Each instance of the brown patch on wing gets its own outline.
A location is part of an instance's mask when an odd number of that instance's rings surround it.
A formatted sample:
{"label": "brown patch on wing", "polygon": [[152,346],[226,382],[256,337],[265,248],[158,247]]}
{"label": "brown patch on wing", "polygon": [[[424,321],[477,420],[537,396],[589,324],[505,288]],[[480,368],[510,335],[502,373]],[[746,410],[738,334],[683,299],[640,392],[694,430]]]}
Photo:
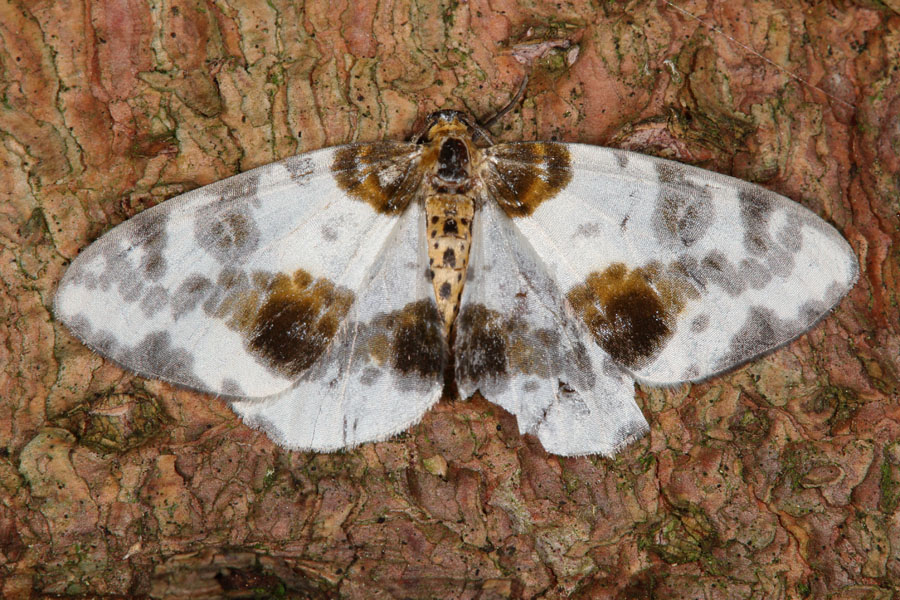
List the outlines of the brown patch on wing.
{"label": "brown patch on wing", "polygon": [[365,144],[354,144],[337,149],[331,168],[334,177],[340,188],[356,199],[367,202],[378,212],[392,215],[401,213],[418,192],[423,176],[420,167],[419,148],[414,144],[395,142],[378,142]]}
{"label": "brown patch on wing", "polygon": [[229,291],[218,303],[212,314],[224,319],[229,327],[243,334],[248,350],[274,371],[287,377],[295,377],[311,366],[326,349],[355,298],[351,291],[342,289],[325,279],[315,279],[305,270],[298,270],[292,275],[280,273],[272,275],[260,272],[252,273],[250,277],[238,272],[231,274],[229,282],[218,282]]}
{"label": "brown patch on wing", "polygon": [[446,360],[446,348],[440,316],[433,302],[422,300],[407,305],[401,310],[391,314],[388,318],[391,322],[393,334],[392,345],[392,363],[394,368],[405,374],[415,374],[423,378],[442,377]]}
{"label": "brown patch on wing", "polygon": [[505,376],[507,372],[509,340],[506,333],[508,329],[501,314],[480,304],[468,305],[460,316],[458,328],[466,334],[458,337],[455,349],[457,360],[456,370],[458,378],[462,381],[479,381]]}
{"label": "brown patch on wing", "polygon": [[530,216],[541,203],[552,198],[569,184],[572,178],[571,157],[565,145],[551,142],[524,142],[496,145],[486,149],[481,175],[489,192],[510,218]]}
{"label": "brown patch on wing", "polygon": [[582,345],[565,342],[563,333],[555,329],[535,328],[521,315],[498,312],[481,304],[467,304],[460,312],[454,349],[456,360],[456,374],[458,382],[481,387],[482,392],[497,384],[504,385],[505,380],[518,376],[534,376],[545,379],[554,377],[569,383],[575,383],[580,387],[593,387],[594,375],[588,355]]}
{"label": "brown patch on wing", "polygon": [[421,379],[430,380],[442,378],[448,354],[448,350],[439,314],[432,300],[420,300],[406,305],[402,309],[378,315],[360,328],[357,343],[357,359],[353,362],[381,367],[391,367],[406,376],[414,376]]}
{"label": "brown patch on wing", "polygon": [[676,316],[684,307],[688,296],[695,294],[695,290],[681,280],[663,275],[657,263],[631,270],[621,263],[614,263],[603,271],[590,274],[583,284],[573,287],[566,296],[575,311],[587,325],[595,340],[615,360],[628,368],[640,368],[658,353],[674,332]]}

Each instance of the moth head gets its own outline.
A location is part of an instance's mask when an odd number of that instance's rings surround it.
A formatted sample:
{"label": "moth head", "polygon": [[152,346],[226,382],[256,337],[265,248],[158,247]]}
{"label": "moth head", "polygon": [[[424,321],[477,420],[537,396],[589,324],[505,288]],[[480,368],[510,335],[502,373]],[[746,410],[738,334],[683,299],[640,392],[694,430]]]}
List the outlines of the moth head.
{"label": "moth head", "polygon": [[493,144],[487,131],[481,127],[473,117],[465,112],[454,110],[440,110],[427,115],[423,126],[417,134],[413,137],[412,142],[419,144],[427,144],[438,138],[455,137],[463,137],[471,139],[477,147],[485,147]]}

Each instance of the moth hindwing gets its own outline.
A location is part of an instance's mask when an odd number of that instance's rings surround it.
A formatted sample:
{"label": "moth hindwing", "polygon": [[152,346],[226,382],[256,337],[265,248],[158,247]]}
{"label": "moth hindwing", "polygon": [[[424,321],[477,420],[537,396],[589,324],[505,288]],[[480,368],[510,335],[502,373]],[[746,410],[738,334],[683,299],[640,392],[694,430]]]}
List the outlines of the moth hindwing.
{"label": "moth hindwing", "polygon": [[802,206],[756,185],[670,161],[601,147],[550,142],[492,143],[488,134],[463,112],[443,111],[432,115],[411,143],[381,142],[330,148],[283,160],[173,198],[119,225],[83,251],[64,274],[55,301],[56,314],[87,346],[138,374],[228,398],[240,417],[289,449],[335,450],[389,437],[413,425],[440,397],[449,378],[464,397],[477,391],[517,416],[520,431],[537,435],[547,450],[561,455],[612,454],[648,429],[634,398],[634,380],[661,386],[706,378],[739,365],[798,336],[822,318],[852,286],[859,272],[854,254],[837,231]]}

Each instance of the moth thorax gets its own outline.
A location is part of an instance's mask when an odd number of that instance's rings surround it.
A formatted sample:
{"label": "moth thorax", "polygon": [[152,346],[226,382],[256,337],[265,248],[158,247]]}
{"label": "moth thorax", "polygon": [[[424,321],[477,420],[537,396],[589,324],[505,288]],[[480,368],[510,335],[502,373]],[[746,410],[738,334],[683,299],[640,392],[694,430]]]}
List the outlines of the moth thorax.
{"label": "moth thorax", "polygon": [[449,188],[455,188],[467,183],[470,178],[469,168],[470,164],[468,148],[465,142],[457,138],[452,137],[445,140],[442,144],[439,152],[437,164],[437,182],[439,186],[445,186]]}

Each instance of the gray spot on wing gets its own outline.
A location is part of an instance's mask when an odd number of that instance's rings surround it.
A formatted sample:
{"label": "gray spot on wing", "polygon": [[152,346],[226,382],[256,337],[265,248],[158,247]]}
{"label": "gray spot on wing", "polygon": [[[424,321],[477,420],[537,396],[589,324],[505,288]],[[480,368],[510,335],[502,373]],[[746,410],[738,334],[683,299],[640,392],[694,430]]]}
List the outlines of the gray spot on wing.
{"label": "gray spot on wing", "polygon": [[88,340],[91,334],[92,328],[87,318],[80,314],[64,319],[65,324],[74,335],[83,340]]}
{"label": "gray spot on wing", "polygon": [[194,214],[194,234],[198,244],[219,261],[225,263],[233,263],[257,248],[259,240],[259,229],[250,212],[250,207],[259,206],[258,190],[261,173],[251,171],[221,181],[189,193],[189,195],[199,194],[204,198],[215,198],[212,202],[207,203]]}
{"label": "gray spot on wing", "polygon": [[754,258],[741,260],[738,270],[740,272],[743,279],[750,288],[755,289],[762,289],[771,281],[772,274],[766,266]]}
{"label": "gray spot on wing", "polygon": [[170,210],[163,204],[141,213],[122,225],[124,234],[120,238],[129,245],[125,248],[125,255],[130,254],[135,248],[140,248],[143,253],[139,264],[146,278],[152,281],[158,281],[166,273],[167,265],[163,254],[166,248],[168,235],[166,231]]}
{"label": "gray spot on wing", "polygon": [[555,343],[557,350],[554,357],[562,364],[567,383],[572,383],[583,389],[590,389],[594,387],[596,377],[587,350],[575,333],[569,338],[572,345],[570,351],[565,351],[560,340]]}
{"label": "gray spot on wing", "polygon": [[92,331],[86,323],[72,321],[69,325],[93,350],[141,376],[161,379],[177,384],[203,390],[208,389],[193,372],[193,357],[188,350],[173,346],[169,332],[159,331],[147,335],[132,347],[124,346],[120,339],[107,330],[101,329]]}
{"label": "gray spot on wing", "polygon": [[612,152],[615,159],[618,165],[622,169],[628,168],[627,167],[630,159],[628,153],[620,150],[613,149]]}
{"label": "gray spot on wing", "polygon": [[794,269],[794,256],[802,246],[801,222],[797,211],[781,211],[787,222],[774,236],[770,233],[772,218],[781,200],[776,194],[758,186],[747,184],[739,192],[741,221],[744,229],[744,246],[750,254],[764,259],[768,268],[772,274],[781,277],[788,277]]}
{"label": "gray spot on wing", "polygon": [[[93,265],[98,259],[103,261],[103,270],[98,275],[87,277],[90,289],[96,286],[105,290],[114,284],[125,303],[136,303],[143,295],[147,282],[158,281],[166,274],[167,264],[163,254],[166,248],[168,235],[166,229],[170,212],[164,205],[159,205],[139,214],[117,227],[89,248],[77,259],[78,263]],[[140,256],[137,267],[133,264],[135,254]]]}
{"label": "gray spot on wing", "polygon": [[849,290],[838,282],[833,282],[826,290],[823,298],[817,299],[809,300],[802,305],[800,310],[801,318],[806,322],[802,324],[804,329],[811,327],[814,323],[825,316],[840,300]]}
{"label": "gray spot on wing", "polygon": [[146,282],[157,281],[165,275],[167,267],[163,254],[167,244],[166,228],[171,210],[164,203],[139,214],[118,226],[82,251],[76,260],[71,264],[64,277],[64,285],[75,284],[89,290],[99,289],[106,291],[115,286],[124,302],[129,303],[138,301],[142,296]]}
{"label": "gray spot on wing", "polygon": [[583,223],[579,224],[574,233],[574,237],[579,237],[594,238],[601,234],[601,228],[599,224],[595,222],[590,222],[588,223]]}
{"label": "gray spot on wing", "polygon": [[810,328],[834,306],[847,290],[835,283],[829,287],[824,297],[806,302],[799,308],[799,316],[795,319],[782,319],[772,309],[761,306],[752,306],[747,319],[731,341],[728,353],[719,361],[719,369],[726,369],[743,363],[761,354],[774,349],[790,341]]}
{"label": "gray spot on wing", "polygon": [[[107,290],[111,286],[115,286],[122,300],[127,303],[137,302],[142,296],[146,280],[144,274],[134,268],[128,257],[134,250],[138,243],[132,243],[127,247],[123,247],[116,243],[106,244],[106,239],[102,238],[99,243],[104,263],[103,271],[97,276],[97,284],[100,289]],[[150,266],[151,271],[165,265],[164,261],[148,264],[145,260],[144,267]],[[132,238],[124,238],[127,243]]]}
{"label": "gray spot on wing", "polygon": [[260,172],[250,171],[209,185],[197,191],[205,195],[220,198],[217,202],[212,203],[211,207],[216,207],[223,212],[233,208],[240,208],[248,203],[254,206],[258,206],[259,202],[257,195],[259,188]]}
{"label": "gray spot on wing", "polygon": [[778,246],[772,248],[766,258],[767,265],[772,275],[783,278],[790,276],[794,268],[794,253],[786,251],[783,247]]}
{"label": "gray spot on wing", "polygon": [[133,303],[138,301],[142,296],[145,285],[144,281],[136,275],[133,271],[123,271],[119,278],[118,290],[121,297],[126,303]]}
{"label": "gray spot on wing", "polygon": [[702,270],[698,261],[692,256],[686,254],[679,257],[671,266],[671,271],[690,285],[702,291],[706,291],[708,282],[707,277]]}
{"label": "gray spot on wing", "polygon": [[342,434],[343,438],[342,440],[344,445],[346,445],[350,439],[357,439],[357,433],[360,424],[358,415],[354,415],[352,420],[349,415],[344,415],[343,420]]}
{"label": "gray spot on wing", "polygon": [[748,317],[740,329],[731,340],[729,350],[719,363],[719,368],[724,369],[747,361],[756,356],[773,348],[790,339],[802,331],[796,324],[780,319],[772,309],[762,306],[752,306],[749,311]]}
{"label": "gray spot on wing", "polygon": [[333,226],[326,224],[321,227],[320,231],[322,238],[327,241],[332,242],[336,241],[338,238],[337,232]]}
{"label": "gray spot on wing", "polygon": [[61,287],[70,284],[82,287],[89,290],[93,290],[99,288],[105,291],[109,289],[111,282],[103,277],[97,272],[98,262],[102,261],[104,265],[107,261],[107,256],[111,254],[110,247],[118,247],[115,239],[110,239],[100,243],[94,243],[81,250],[78,256],[68,267],[61,283]]}
{"label": "gray spot on wing", "polygon": [[692,333],[701,333],[707,329],[710,322],[710,318],[708,314],[700,314],[695,317],[692,321],[690,326]]}
{"label": "gray spot on wing", "polygon": [[221,317],[229,313],[232,307],[228,305],[227,300],[251,289],[251,282],[247,273],[234,269],[226,268],[219,274],[216,285],[201,306],[207,315]]}
{"label": "gray spot on wing", "polygon": [[[262,413],[258,412],[251,415],[242,417],[242,422],[249,427],[262,431],[266,436],[276,444],[285,447],[291,447],[283,433],[283,427],[280,427]],[[247,402],[247,399],[241,398],[241,403]]]}
{"label": "gray spot on wing", "polygon": [[149,334],[134,347],[122,354],[121,364],[141,374],[145,374],[179,384],[201,389],[206,388],[193,372],[193,355],[185,349],[173,346],[170,333],[163,331]]}
{"label": "gray spot on wing", "polygon": [[248,210],[244,207],[233,207],[223,213],[215,203],[198,212],[195,222],[194,234],[198,244],[223,264],[232,264],[241,262],[258,247],[260,236],[259,228]]}
{"label": "gray spot on wing", "polygon": [[761,188],[749,185],[739,190],[740,208],[740,214],[744,230],[744,245],[750,254],[765,255],[773,244],[768,231],[769,219],[772,212],[774,203],[771,195]]}
{"label": "gray spot on wing", "polygon": [[244,395],[244,391],[238,382],[238,381],[232,378],[226,378],[222,380],[221,388],[222,394],[234,397],[240,397]]}
{"label": "gray spot on wing", "polygon": [[732,297],[738,296],[744,291],[745,287],[742,275],[728,259],[725,255],[718,251],[714,250],[707,254],[701,262],[701,267],[703,275],[705,279],[717,285]]}
{"label": "gray spot on wing", "polygon": [[299,185],[303,185],[313,173],[314,169],[312,161],[307,157],[301,155],[292,157],[282,161],[281,165],[288,171],[293,182]]}
{"label": "gray spot on wing", "polygon": [[685,369],[680,378],[684,381],[690,381],[698,379],[700,375],[700,370],[699,366],[695,364],[691,364],[690,366]]}
{"label": "gray spot on wing", "polygon": [[814,218],[809,220],[808,224],[812,225],[815,229],[823,230],[823,221],[805,211],[800,212],[795,210],[786,214],[786,223],[778,232],[777,237],[780,244],[788,251],[793,254],[799,252],[802,247],[802,228],[805,222],[801,215],[807,215]]}
{"label": "gray spot on wing", "polygon": [[740,268],[736,267],[723,253],[717,250],[708,252],[699,263],[694,257],[687,255],[680,257],[672,266],[672,271],[680,277],[685,283],[694,287],[701,291],[707,290],[710,285],[714,285],[724,290],[728,295],[735,297],[744,292],[748,285],[754,289],[763,288],[772,276],[766,267],[754,259],[746,259],[741,262]]}
{"label": "gray spot on wing", "polygon": [[667,247],[686,248],[703,238],[713,221],[715,213],[709,190],[687,179],[685,168],[677,163],[665,162],[655,162],[660,186],[652,218],[654,234],[659,242]]}
{"label": "gray spot on wing", "polygon": [[366,367],[360,376],[360,381],[363,385],[370,386],[375,384],[382,375],[382,370],[374,367]]}
{"label": "gray spot on wing", "polygon": [[194,274],[185,279],[179,286],[175,292],[171,301],[173,318],[177,321],[181,317],[195,308],[212,290],[213,285],[211,281],[202,275]]}
{"label": "gray spot on wing", "polygon": [[89,340],[90,347],[101,355],[106,356],[118,361],[118,351],[119,343],[117,338],[108,330],[101,329],[94,332]]}
{"label": "gray spot on wing", "polygon": [[168,304],[168,293],[162,286],[156,285],[151,288],[146,292],[141,300],[141,310],[147,317],[151,317]]}
{"label": "gray spot on wing", "polygon": [[141,267],[149,280],[154,281],[158,281],[166,273],[167,264],[162,252],[164,248],[164,239],[158,238],[155,242],[159,242],[159,246],[148,248],[147,254],[142,258]]}

